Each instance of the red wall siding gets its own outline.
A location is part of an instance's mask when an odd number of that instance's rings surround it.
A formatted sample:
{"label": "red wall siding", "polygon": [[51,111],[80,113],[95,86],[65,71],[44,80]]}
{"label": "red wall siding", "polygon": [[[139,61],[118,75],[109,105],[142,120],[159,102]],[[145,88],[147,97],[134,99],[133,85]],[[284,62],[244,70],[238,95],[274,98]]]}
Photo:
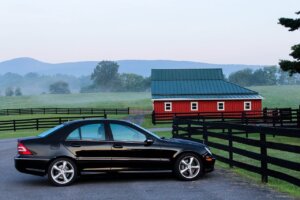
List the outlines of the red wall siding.
{"label": "red wall siding", "polygon": [[[261,111],[262,109],[262,100],[204,100],[194,101],[187,100],[183,101],[154,101],[154,111],[157,113],[165,113],[196,112],[227,112],[240,111],[244,111],[244,102],[248,101],[252,102],[252,111]],[[172,111],[164,111],[164,102],[172,102]],[[217,108],[217,102],[225,102],[225,110],[223,111],[218,111]],[[198,102],[198,111],[191,111],[190,102]]]}

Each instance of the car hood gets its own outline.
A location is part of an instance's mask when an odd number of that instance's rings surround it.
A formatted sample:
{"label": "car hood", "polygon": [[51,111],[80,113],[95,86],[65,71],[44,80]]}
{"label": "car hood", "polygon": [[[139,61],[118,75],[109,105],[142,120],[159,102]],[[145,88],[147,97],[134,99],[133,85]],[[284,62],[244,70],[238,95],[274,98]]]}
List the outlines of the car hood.
{"label": "car hood", "polygon": [[169,139],[163,139],[166,141],[170,143],[179,144],[186,145],[190,145],[199,147],[199,146],[203,147],[207,146],[205,144],[198,142],[196,142],[191,140],[183,139],[175,138],[171,138]]}

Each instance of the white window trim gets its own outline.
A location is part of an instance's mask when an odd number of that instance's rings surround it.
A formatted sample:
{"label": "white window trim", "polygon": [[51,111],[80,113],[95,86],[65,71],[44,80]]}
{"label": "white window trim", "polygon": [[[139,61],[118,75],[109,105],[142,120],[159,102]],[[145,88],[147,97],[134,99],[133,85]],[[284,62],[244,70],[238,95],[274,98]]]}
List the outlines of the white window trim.
{"label": "white window trim", "polygon": [[[172,102],[164,102],[164,111],[168,112],[172,111]],[[170,103],[170,110],[167,110],[166,108],[168,103],[169,105]]]}
{"label": "white window trim", "polygon": [[[190,107],[191,111],[198,111],[198,102],[190,102]],[[196,109],[193,109],[193,104],[196,104]]]}
{"label": "white window trim", "polygon": [[[217,110],[220,111],[224,111],[225,109],[225,102],[217,102]],[[219,105],[222,104],[223,104],[223,109],[219,109]]]}
{"label": "white window trim", "polygon": [[[245,101],[244,104],[244,110],[247,111],[251,111],[252,109],[252,102],[250,101]],[[246,104],[248,104],[249,102],[249,109],[246,108]]]}

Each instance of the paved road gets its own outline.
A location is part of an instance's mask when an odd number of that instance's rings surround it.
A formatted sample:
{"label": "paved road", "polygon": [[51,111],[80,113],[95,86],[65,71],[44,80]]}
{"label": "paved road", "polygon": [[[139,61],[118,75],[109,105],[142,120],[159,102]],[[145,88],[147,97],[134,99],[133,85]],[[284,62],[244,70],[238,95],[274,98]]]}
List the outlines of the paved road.
{"label": "paved road", "polygon": [[193,199],[218,200],[225,199],[236,200],[246,199],[244,200],[288,199],[292,199],[284,195],[271,190],[264,186],[260,186],[250,183],[238,176],[230,172],[219,169],[197,181],[191,182],[184,182],[175,180],[170,173],[161,173],[149,174],[145,173],[139,174],[117,174],[109,175],[105,174],[94,176],[89,175],[81,178],[72,186],[60,188],[51,186],[45,177],[38,177],[19,173],[14,169],[13,158],[16,152],[16,139],[9,139],[0,141],[0,199],[18,200],[23,199],[30,199],[34,200],[53,199],[57,200],[62,199],[81,199],[136,199],[140,200],[147,199],[170,199],[174,200],[179,199]]}

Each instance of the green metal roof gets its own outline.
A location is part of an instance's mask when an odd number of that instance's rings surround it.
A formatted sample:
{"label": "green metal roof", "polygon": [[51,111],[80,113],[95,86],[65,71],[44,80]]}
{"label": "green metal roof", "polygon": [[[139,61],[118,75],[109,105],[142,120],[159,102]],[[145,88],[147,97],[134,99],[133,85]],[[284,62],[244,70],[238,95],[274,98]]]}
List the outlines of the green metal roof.
{"label": "green metal roof", "polygon": [[256,92],[248,89],[229,82],[223,80],[223,74],[221,69],[176,69],[172,70],[168,69],[152,69],[152,79],[151,84],[152,98],[155,99],[180,98],[203,99],[216,99],[220,98],[229,99],[243,99],[247,98],[256,99],[261,99],[262,97]]}
{"label": "green metal roof", "polygon": [[154,81],[166,81],[171,80],[169,81],[182,80],[210,80],[223,79],[223,76],[222,69],[152,69],[151,74],[151,80]]}

